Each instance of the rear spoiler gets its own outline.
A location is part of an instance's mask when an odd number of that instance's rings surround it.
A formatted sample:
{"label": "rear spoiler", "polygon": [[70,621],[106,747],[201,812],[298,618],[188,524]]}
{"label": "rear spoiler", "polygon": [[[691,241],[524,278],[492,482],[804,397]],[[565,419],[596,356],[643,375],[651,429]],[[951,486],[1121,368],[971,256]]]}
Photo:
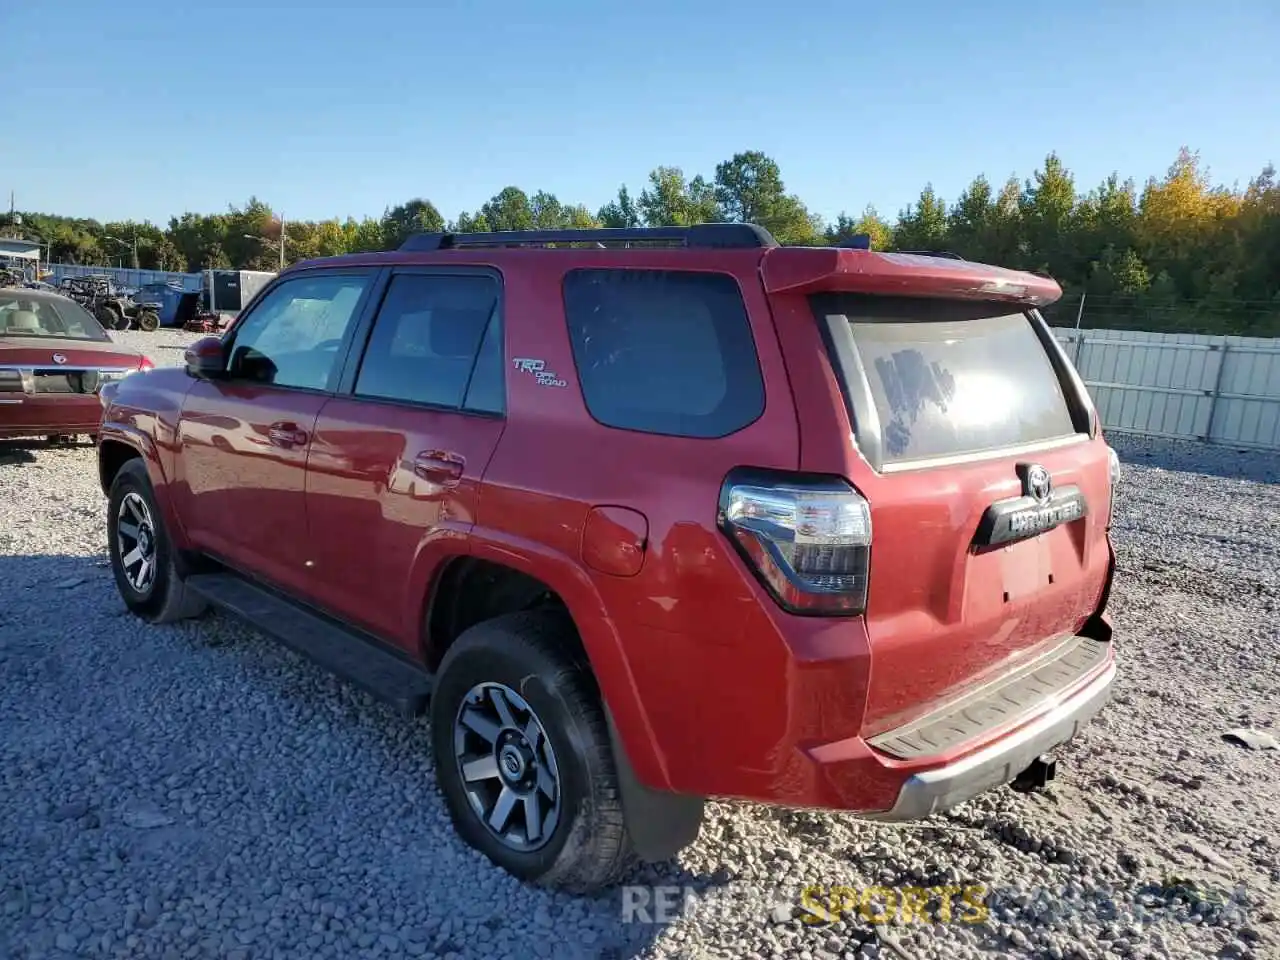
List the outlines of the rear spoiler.
{"label": "rear spoiler", "polygon": [[800,294],[832,292],[922,296],[952,299],[1004,301],[1037,308],[1055,302],[1063,295],[1060,285],[1051,278],[985,264],[925,254],[872,252],[864,249],[781,247],[766,250],[760,267],[766,292]]}

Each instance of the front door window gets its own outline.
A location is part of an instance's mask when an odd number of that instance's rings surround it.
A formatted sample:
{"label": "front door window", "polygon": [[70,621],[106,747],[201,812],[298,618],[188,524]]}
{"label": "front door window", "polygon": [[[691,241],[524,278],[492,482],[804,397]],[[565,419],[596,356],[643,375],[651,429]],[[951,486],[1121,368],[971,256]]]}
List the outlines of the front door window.
{"label": "front door window", "polygon": [[336,376],[343,343],[370,279],[368,275],[327,274],[286,280],[273,289],[233,331],[228,371],[230,378],[281,387],[320,390],[330,389]]}

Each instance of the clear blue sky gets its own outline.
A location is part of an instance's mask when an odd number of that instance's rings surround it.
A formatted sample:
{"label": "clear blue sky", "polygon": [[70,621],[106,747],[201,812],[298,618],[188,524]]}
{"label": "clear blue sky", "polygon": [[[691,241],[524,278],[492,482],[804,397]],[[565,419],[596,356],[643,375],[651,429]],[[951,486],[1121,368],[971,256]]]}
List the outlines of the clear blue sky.
{"label": "clear blue sky", "polygon": [[1164,172],[1183,143],[1199,150],[1215,181],[1245,184],[1268,160],[1280,164],[1280,3],[1132,0],[1055,3],[856,0],[682,0],[472,0],[181,4],[166,0],[0,1],[0,190],[16,190],[18,208],[110,219],[135,218],[161,222],[185,209],[216,213],[256,195],[290,218],[379,215],[386,206],[425,195],[449,218],[512,184],[597,208],[624,182],[638,192],[651,168],[663,163],[710,176],[716,163],[743,149],[761,149],[779,161],[786,185],[826,218],[873,203],[890,218],[929,181],[949,201],[976,175],[1028,177],[1050,150],[1057,150],[1082,186],[1091,187],[1113,170],[1139,181]]}

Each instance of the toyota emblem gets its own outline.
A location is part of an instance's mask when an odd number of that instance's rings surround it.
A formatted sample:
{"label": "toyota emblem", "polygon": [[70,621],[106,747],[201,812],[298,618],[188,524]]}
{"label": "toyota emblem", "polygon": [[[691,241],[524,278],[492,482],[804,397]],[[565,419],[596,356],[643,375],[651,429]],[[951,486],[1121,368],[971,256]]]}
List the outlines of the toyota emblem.
{"label": "toyota emblem", "polygon": [[1052,481],[1048,471],[1040,464],[1030,464],[1025,466],[1023,477],[1024,494],[1039,502],[1043,502],[1049,499],[1052,489]]}
{"label": "toyota emblem", "polygon": [[57,364],[65,364],[67,360],[66,356],[62,354],[56,353],[52,355],[52,361]]}

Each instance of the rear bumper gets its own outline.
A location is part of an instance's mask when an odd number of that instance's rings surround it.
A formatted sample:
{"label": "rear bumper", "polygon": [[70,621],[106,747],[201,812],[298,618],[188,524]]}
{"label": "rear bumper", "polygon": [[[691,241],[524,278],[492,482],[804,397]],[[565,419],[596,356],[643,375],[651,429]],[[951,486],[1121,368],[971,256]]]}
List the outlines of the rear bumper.
{"label": "rear bumper", "polygon": [[1108,700],[1115,675],[1115,651],[1104,615],[1079,634],[1051,638],[1010,669],[990,676],[977,688],[937,704],[926,713],[890,730],[866,733],[862,713],[870,656],[858,623],[815,619],[799,624],[811,633],[791,632],[789,645],[741,641],[762,636],[762,606],[750,606],[726,644],[697,642],[684,635],[633,629],[627,638],[647,653],[629,663],[664,770],[637,772],[645,786],[693,796],[732,798],[786,806],[837,810],[889,820],[920,818],[1016,778],[1036,757],[1076,735]]}
{"label": "rear bumper", "polygon": [[868,818],[889,821],[916,820],[956,805],[992,788],[1010,782],[1039,756],[1071,739],[1100,711],[1110,698],[1116,673],[1115,662],[1111,660],[1102,672],[1073,695],[1015,731],[955,762],[910,775],[900,787],[895,804],[887,811],[867,814]]}
{"label": "rear bumper", "polygon": [[101,421],[102,409],[98,395],[50,395],[0,394],[0,439],[34,436],[60,433],[79,434],[97,433]]}
{"label": "rear bumper", "polygon": [[1113,643],[1077,635],[1052,641],[1042,656],[966,695],[939,705],[922,719],[872,737],[856,736],[801,747],[810,772],[807,804],[842,809],[869,818],[893,821],[919,819],[960,803],[991,788],[1011,782],[1039,756],[1073,738],[1108,701],[1116,673]]}

